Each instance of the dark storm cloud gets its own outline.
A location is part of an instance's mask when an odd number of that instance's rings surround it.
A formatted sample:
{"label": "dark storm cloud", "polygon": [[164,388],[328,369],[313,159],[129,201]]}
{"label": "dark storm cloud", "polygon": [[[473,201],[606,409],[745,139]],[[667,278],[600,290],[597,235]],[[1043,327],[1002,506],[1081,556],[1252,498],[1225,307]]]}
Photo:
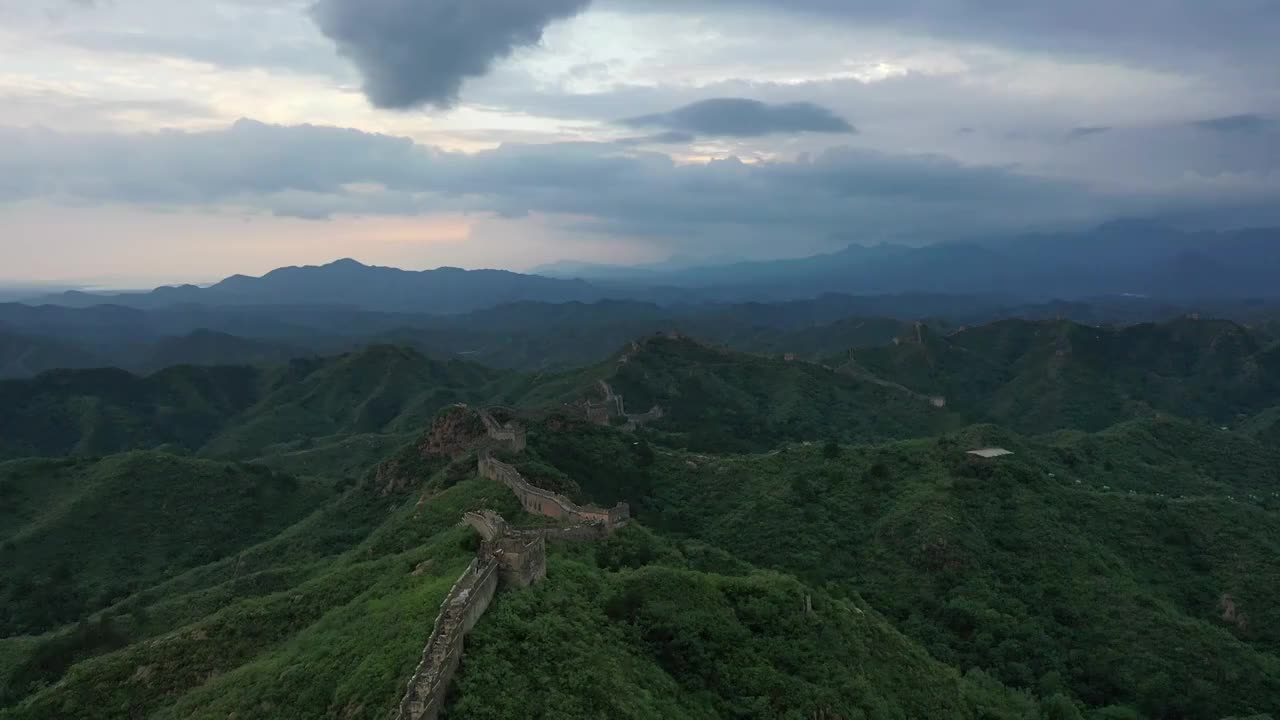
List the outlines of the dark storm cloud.
{"label": "dark storm cloud", "polygon": [[829,109],[807,102],[772,104],[741,98],[718,98],[701,101],[667,112],[625,119],[621,123],[633,127],[656,127],[679,133],[709,136],[755,137],[778,133],[816,132],[821,133],[856,133],[855,127]]}
{"label": "dark storm cloud", "polygon": [[517,48],[538,43],[546,26],[555,20],[572,16],[584,9],[591,0],[317,0],[311,12],[321,31],[355,64],[363,76],[365,93],[373,105],[383,108],[404,109],[425,104],[448,106],[455,102],[465,79],[485,75],[494,61],[509,55]]}
{"label": "dark storm cloud", "polygon": [[816,22],[844,22],[966,42],[981,42],[1017,50],[1197,69],[1208,60],[1225,60],[1242,73],[1266,72],[1280,56],[1280,3],[1275,0],[1130,0],[1124,3],[1113,0],[1023,0],[1014,3],[985,0],[317,0],[312,13],[320,28],[361,71],[370,100],[380,107],[403,108],[428,103],[445,106],[455,100],[465,79],[486,74],[495,60],[508,56],[517,47],[536,43],[549,23],[575,15],[594,4],[625,11],[734,12],[791,12],[813,16]]}
{"label": "dark storm cloud", "polygon": [[1280,127],[1279,123],[1274,119],[1255,114],[1241,114],[1209,119],[1192,123],[1196,127],[1202,130],[1220,133],[1241,133],[1256,134]]}

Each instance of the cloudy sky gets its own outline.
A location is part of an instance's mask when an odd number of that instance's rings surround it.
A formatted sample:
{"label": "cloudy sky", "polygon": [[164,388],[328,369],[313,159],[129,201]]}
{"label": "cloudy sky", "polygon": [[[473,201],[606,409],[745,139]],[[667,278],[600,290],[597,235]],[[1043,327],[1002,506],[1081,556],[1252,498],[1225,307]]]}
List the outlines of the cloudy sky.
{"label": "cloudy sky", "polygon": [[1280,0],[438,0],[0,0],[0,281],[60,282],[113,287],[211,279],[345,257],[414,269],[450,265],[526,269],[551,261],[650,262],[673,256],[706,258],[795,256],[857,243],[912,242],[1089,225],[1119,217],[1154,217],[1188,225],[1226,227],[1280,222]]}

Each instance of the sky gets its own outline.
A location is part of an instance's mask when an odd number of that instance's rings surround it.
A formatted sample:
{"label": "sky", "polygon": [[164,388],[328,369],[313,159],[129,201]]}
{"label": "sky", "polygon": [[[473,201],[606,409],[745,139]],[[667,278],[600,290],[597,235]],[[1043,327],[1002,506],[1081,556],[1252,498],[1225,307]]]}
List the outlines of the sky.
{"label": "sky", "polygon": [[669,258],[770,258],[813,254],[855,243],[917,243],[1086,227],[1119,218],[1155,218],[1186,226],[1226,228],[1280,223],[1280,0],[620,0],[0,0],[0,283],[125,287],[192,282],[351,257],[366,263],[421,269],[445,265],[525,270],[560,260],[641,264]]}

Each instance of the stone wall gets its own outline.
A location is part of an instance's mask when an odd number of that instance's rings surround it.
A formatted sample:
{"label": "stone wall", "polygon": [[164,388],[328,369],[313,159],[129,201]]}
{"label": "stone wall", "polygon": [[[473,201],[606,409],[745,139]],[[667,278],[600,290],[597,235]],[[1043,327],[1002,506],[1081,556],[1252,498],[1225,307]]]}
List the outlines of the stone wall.
{"label": "stone wall", "polygon": [[573,524],[602,524],[609,531],[625,526],[630,518],[629,506],[625,503],[620,503],[613,508],[607,509],[591,506],[578,506],[567,498],[532,485],[512,466],[497,460],[486,453],[481,453],[478,471],[481,476],[504,484],[515,494],[527,512],[563,520]]}
{"label": "stone wall", "polygon": [[523,588],[528,587],[545,578],[547,570],[546,560],[545,537],[539,534],[533,537],[510,535],[501,538],[494,542],[490,551],[499,564],[500,585],[505,588]]}
{"label": "stone wall", "polygon": [[477,511],[464,514],[464,522],[478,531],[485,542],[479,554],[495,558],[499,565],[500,585],[505,588],[510,587],[522,588],[530,586],[546,576],[545,536],[542,530],[521,531],[513,530],[502,516],[490,510]]}
{"label": "stone wall", "polygon": [[444,704],[448,687],[461,660],[465,637],[488,608],[498,587],[499,563],[492,558],[476,558],[467,568],[445,598],[434,624],[432,633],[397,713],[398,720],[435,720]]}
{"label": "stone wall", "polygon": [[539,537],[545,540],[574,540],[587,541],[600,540],[609,536],[611,532],[606,525],[595,523],[564,527],[512,530],[512,535],[519,537]]}
{"label": "stone wall", "polygon": [[479,410],[479,414],[485,426],[488,435],[491,440],[507,446],[510,451],[516,453],[523,452],[527,445],[526,431],[522,426],[514,422],[509,422],[501,425],[487,410]]}
{"label": "stone wall", "polygon": [[[629,506],[623,502],[610,509],[576,505],[567,498],[531,485],[514,467],[491,457],[488,449],[481,448],[478,471],[484,477],[503,483],[514,493],[528,512],[561,519],[571,524],[567,527],[515,530],[498,514],[487,510],[465,513],[463,520],[484,538],[477,556],[451,588],[438,613],[429,639],[396,714],[397,720],[436,720],[445,702],[448,687],[461,662],[466,636],[489,606],[499,588],[525,588],[546,577],[546,539],[598,540],[630,522]],[[480,410],[480,416],[490,441],[502,443],[518,453],[525,448],[525,429],[513,421],[501,425],[488,412]]]}
{"label": "stone wall", "polygon": [[582,403],[588,422],[602,426],[611,425],[614,418],[624,419],[623,429],[630,432],[647,423],[662,419],[666,415],[661,406],[655,406],[645,413],[628,413],[623,396],[616,393],[606,381],[600,379],[596,384],[605,399],[597,401],[585,400]]}

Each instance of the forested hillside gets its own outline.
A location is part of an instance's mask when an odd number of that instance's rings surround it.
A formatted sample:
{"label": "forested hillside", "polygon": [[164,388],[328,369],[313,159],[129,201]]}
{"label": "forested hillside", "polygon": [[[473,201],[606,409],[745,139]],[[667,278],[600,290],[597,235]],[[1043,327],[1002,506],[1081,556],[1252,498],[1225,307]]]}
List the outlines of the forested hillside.
{"label": "forested hillside", "polygon": [[1093,327],[1066,321],[1002,321],[941,336],[925,326],[895,345],[851,350],[843,367],[853,373],[869,373],[925,393],[945,396],[950,407],[974,421],[991,421],[1034,432],[1071,428],[1098,430],[1128,418],[1163,413],[1206,419],[1231,426],[1280,401],[1280,352],[1265,336],[1229,321],[1184,319],[1162,324],[1145,324],[1115,328]]}
{"label": "forested hillside", "polygon": [[[1273,340],[1226,321],[1183,321],[1110,330],[1058,321],[1012,321],[948,332],[907,324],[894,328],[898,343],[843,352],[824,362],[742,353],[684,336],[638,336],[602,363],[555,373],[501,371],[392,346],[258,367],[173,367],[143,377],[116,370],[62,370],[0,386],[0,628],[0,718],[386,718],[398,705],[446,596],[481,545],[476,531],[458,522],[466,511],[493,509],[519,528],[545,528],[551,519],[527,514],[511,489],[480,472],[490,426],[519,425],[528,447],[499,454],[532,483],[582,504],[629,503],[632,523],[604,540],[548,540],[546,578],[529,589],[502,591],[471,633],[443,715],[450,718],[909,718],[1167,720],[1266,717],[1280,697],[1280,449],[1275,432],[1277,362]],[[991,460],[968,453],[989,446],[1013,452]]]}

